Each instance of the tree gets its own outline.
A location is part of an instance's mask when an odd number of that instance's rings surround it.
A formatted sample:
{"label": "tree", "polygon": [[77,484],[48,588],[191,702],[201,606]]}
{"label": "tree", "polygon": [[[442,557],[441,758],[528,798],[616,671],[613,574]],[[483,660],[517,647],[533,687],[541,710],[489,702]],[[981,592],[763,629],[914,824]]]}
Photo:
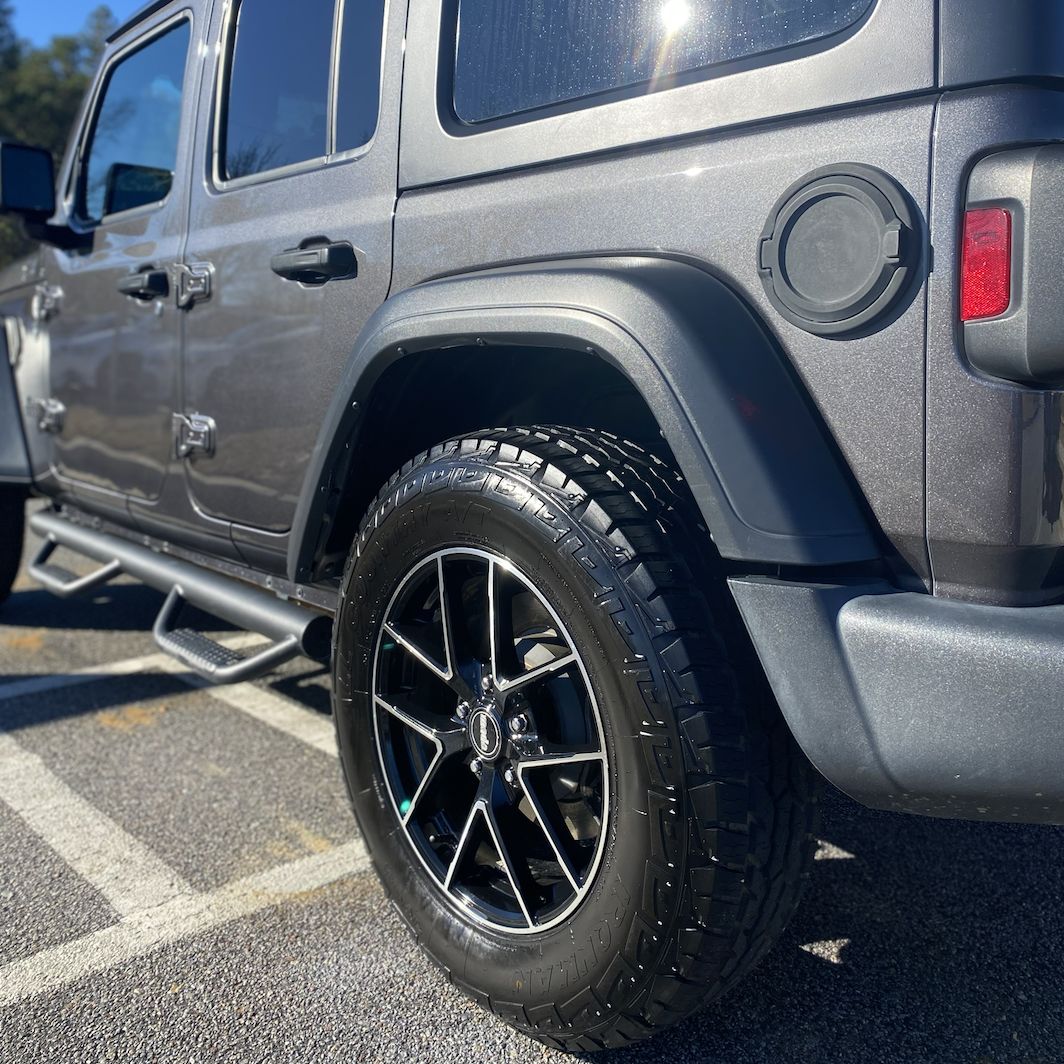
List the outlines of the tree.
{"label": "tree", "polygon": [[[18,41],[12,23],[12,9],[7,0],[0,0],[0,135],[49,149],[59,164],[82,100],[109,35],[117,24],[109,8],[101,5],[90,14],[82,30],[75,35],[56,35],[43,49]],[[0,221],[0,267],[31,250],[34,244],[26,238],[17,220],[3,217]]]}

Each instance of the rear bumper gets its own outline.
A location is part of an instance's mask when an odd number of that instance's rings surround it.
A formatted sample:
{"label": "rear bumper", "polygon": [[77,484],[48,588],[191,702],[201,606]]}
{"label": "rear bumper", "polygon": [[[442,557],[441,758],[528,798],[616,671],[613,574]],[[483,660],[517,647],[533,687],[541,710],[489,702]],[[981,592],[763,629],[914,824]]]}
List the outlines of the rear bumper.
{"label": "rear bumper", "polygon": [[844,585],[800,585],[758,576],[728,581],[786,719],[802,748],[827,779],[857,800],[872,807],[938,816],[1064,825],[1064,606],[1021,608],[994,607],[896,591],[884,583]]}

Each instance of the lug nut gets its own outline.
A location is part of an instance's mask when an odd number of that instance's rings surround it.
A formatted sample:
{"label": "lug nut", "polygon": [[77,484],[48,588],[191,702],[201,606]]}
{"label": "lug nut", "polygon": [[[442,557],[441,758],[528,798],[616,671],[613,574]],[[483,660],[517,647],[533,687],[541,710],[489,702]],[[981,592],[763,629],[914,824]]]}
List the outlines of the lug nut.
{"label": "lug nut", "polygon": [[463,701],[458,704],[456,712],[457,716],[460,720],[464,720],[468,717],[469,711],[469,706],[467,702]]}
{"label": "lug nut", "polygon": [[527,716],[521,712],[511,717],[509,721],[509,727],[511,734],[515,736],[524,734],[529,729],[529,721]]}
{"label": "lug nut", "polygon": [[477,777],[481,776],[483,768],[482,762],[478,759],[473,759],[470,763],[470,769]]}
{"label": "lug nut", "polygon": [[514,770],[511,766],[507,766],[503,773],[505,782],[511,786],[516,786],[517,782],[517,776]]}

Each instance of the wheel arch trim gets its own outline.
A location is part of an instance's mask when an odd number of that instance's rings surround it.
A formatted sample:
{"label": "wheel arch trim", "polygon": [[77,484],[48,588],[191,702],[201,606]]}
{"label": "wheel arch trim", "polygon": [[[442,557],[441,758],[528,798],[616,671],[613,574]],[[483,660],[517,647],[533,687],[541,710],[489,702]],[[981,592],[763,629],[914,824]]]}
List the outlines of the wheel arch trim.
{"label": "wheel arch trim", "polygon": [[288,569],[292,580],[308,579],[337,469],[384,371],[401,357],[458,346],[528,346],[590,351],[620,370],[642,396],[671,448],[721,553],[728,558],[770,563],[824,565],[870,560],[881,555],[859,501],[807,397],[760,321],[726,284],[694,266],[674,260],[630,257],[574,260],[503,268],[428,282],[392,296],[371,316],[351,351],[312,454],[289,541]]}

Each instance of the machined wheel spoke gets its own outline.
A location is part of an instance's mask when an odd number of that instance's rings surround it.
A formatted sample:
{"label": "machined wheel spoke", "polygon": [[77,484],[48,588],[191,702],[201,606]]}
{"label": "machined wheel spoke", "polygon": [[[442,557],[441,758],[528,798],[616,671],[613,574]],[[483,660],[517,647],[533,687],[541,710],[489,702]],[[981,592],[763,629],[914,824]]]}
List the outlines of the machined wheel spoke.
{"label": "machined wheel spoke", "polygon": [[542,807],[540,800],[534,788],[524,785],[523,789],[534,811],[536,820],[566,877],[574,890],[579,891],[581,885],[577,872],[562,845],[561,840]]}
{"label": "machined wheel spoke", "polygon": [[454,856],[448,868],[444,884],[444,890],[450,890],[459,867],[463,858],[478,816],[483,816],[488,802],[478,797],[469,812],[459,837]]}
{"label": "machined wheel spoke", "polygon": [[444,753],[439,748],[437,752],[417,787],[413,796],[410,800],[405,812],[400,814],[404,827],[408,824],[415,814],[420,800],[435,778],[439,766],[444,759]]}
{"label": "machined wheel spoke", "polygon": [[491,807],[487,805],[484,809],[485,819],[496,849],[503,864],[505,872],[527,925],[531,928],[533,921],[524,897],[524,893],[521,887],[517,870]]}
{"label": "machined wheel spoke", "polygon": [[444,580],[442,555],[436,558],[436,570],[444,648],[446,662],[447,678],[453,677],[456,671],[455,660],[450,621],[448,614],[446,591]]}
{"label": "machined wheel spoke", "polygon": [[386,702],[379,697],[375,697],[375,703],[408,727],[432,742],[435,747],[435,754],[417,786],[414,794],[400,814],[404,827],[408,824],[415,812],[420,799],[433,779],[440,764],[446,756],[444,743],[435,730],[413,715]]}
{"label": "machined wheel spoke", "polygon": [[445,649],[448,671],[445,680],[461,699],[471,704],[479,697],[480,692],[476,684],[463,674],[458,634],[461,630],[453,596],[447,582],[442,555],[436,559]]}
{"label": "machined wheel spoke", "polygon": [[497,685],[500,692],[511,692],[516,689],[539,680],[546,676],[559,671],[576,662],[576,656],[572,651],[512,679],[499,679]]}
{"label": "machined wheel spoke", "polygon": [[447,755],[469,748],[468,735],[465,726],[448,719],[442,714],[434,713],[414,704],[409,698],[396,696],[387,699],[375,694],[374,701],[383,709],[426,738],[437,744]]}
{"label": "machined wheel spoke", "polygon": [[548,749],[541,753],[522,759],[519,766],[519,774],[523,775],[527,770],[541,768],[552,768],[560,765],[593,762],[605,763],[606,755],[604,751],[589,751],[555,750]]}
{"label": "machined wheel spoke", "polygon": [[496,584],[496,562],[489,559],[487,582],[488,608],[489,660],[490,675],[494,684],[499,685],[498,623]]}
{"label": "machined wheel spoke", "polygon": [[441,668],[439,664],[432,659],[425,649],[419,646],[414,638],[410,634],[400,631],[395,625],[386,622],[383,627],[386,634],[424,666],[440,679],[449,684],[452,678],[452,674],[450,668]]}

